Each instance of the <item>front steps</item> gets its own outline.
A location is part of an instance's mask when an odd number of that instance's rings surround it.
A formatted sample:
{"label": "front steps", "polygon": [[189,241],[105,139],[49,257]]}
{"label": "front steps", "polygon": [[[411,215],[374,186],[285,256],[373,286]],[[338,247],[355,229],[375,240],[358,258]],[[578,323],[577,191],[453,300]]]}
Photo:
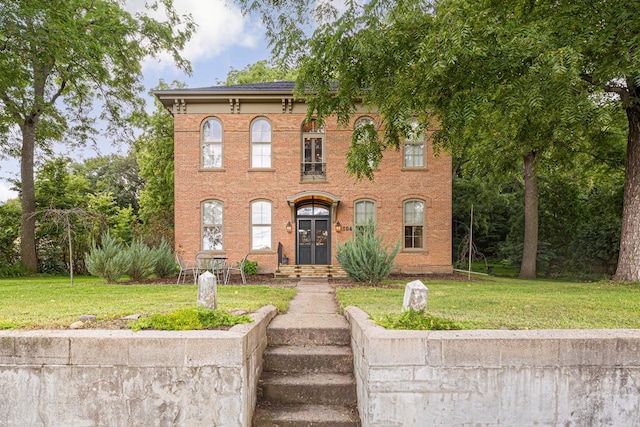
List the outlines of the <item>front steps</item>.
{"label": "front steps", "polygon": [[262,375],[259,382],[258,401],[253,422],[253,426],[325,426],[348,427],[360,425],[356,404],[356,388],[353,373],[353,357],[350,345],[350,332],[348,323],[343,316],[336,314],[337,308],[331,289],[325,279],[319,284],[301,282],[298,286],[298,293],[292,302],[288,313],[274,318],[267,329],[268,346],[264,354]]}
{"label": "front steps", "polygon": [[348,276],[341,266],[337,265],[280,265],[274,274],[275,277],[288,278],[346,278]]}

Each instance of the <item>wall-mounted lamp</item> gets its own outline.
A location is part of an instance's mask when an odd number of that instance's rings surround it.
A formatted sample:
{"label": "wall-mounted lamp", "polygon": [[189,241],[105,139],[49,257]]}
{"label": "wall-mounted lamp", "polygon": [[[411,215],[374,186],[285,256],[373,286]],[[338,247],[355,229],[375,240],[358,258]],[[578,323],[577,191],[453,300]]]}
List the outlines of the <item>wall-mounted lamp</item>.
{"label": "wall-mounted lamp", "polygon": [[287,222],[286,227],[286,231],[289,233],[291,233],[293,229],[291,222],[289,222],[291,221]]}
{"label": "wall-mounted lamp", "polygon": [[340,232],[342,231],[342,226],[340,222],[338,220],[335,225],[335,231],[339,233]]}

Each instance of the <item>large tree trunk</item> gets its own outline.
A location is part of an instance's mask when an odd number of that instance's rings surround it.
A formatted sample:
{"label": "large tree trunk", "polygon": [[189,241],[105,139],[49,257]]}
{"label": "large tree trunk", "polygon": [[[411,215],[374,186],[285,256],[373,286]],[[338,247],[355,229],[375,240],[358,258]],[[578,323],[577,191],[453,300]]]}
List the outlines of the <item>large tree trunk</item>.
{"label": "large tree trunk", "polygon": [[536,279],[538,238],[538,196],[537,179],[535,167],[536,156],[535,152],[529,152],[524,155],[524,182],[525,186],[524,203],[524,239],[521,268],[519,277],[525,279]]}
{"label": "large tree trunk", "polygon": [[21,182],[22,212],[20,242],[21,259],[23,263],[30,271],[37,272],[37,262],[35,238],[35,210],[36,206],[35,199],[34,174],[35,140],[36,124],[37,119],[27,118],[21,130],[23,138],[21,156]]}
{"label": "large tree trunk", "polygon": [[640,106],[633,104],[626,108],[629,126],[625,175],[624,198],[620,247],[617,269],[614,279],[618,281],[631,282],[640,282]]}

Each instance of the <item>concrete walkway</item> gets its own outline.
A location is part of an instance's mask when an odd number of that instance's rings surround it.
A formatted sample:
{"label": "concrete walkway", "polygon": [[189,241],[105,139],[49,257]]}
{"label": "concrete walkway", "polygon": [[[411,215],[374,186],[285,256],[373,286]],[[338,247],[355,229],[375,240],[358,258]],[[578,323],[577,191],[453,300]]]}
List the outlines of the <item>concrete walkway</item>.
{"label": "concrete walkway", "polygon": [[[343,345],[350,345],[350,334],[347,338],[347,342],[344,342],[344,332],[349,330],[349,324],[343,315],[338,314],[338,306],[335,299],[335,291],[328,283],[328,278],[304,278],[297,284],[297,294],[291,302],[287,313],[276,316],[270,324],[269,329],[293,329],[298,330],[302,327],[315,335],[314,337],[305,337],[306,334],[297,334],[303,341],[293,343],[289,340],[288,345],[307,345],[310,338],[317,345],[330,344],[336,344],[336,339]],[[319,341],[320,335],[326,335],[326,340]],[[284,344],[270,341],[270,345],[279,345]]]}

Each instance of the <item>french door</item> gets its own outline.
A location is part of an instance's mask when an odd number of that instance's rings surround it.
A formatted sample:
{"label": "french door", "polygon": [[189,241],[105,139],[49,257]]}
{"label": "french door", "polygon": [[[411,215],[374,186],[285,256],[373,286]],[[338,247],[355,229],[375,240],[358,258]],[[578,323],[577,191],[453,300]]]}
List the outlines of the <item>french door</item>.
{"label": "french door", "polygon": [[330,264],[330,221],[328,217],[320,218],[310,217],[308,218],[297,218],[297,225],[298,234],[297,239],[297,264]]}

